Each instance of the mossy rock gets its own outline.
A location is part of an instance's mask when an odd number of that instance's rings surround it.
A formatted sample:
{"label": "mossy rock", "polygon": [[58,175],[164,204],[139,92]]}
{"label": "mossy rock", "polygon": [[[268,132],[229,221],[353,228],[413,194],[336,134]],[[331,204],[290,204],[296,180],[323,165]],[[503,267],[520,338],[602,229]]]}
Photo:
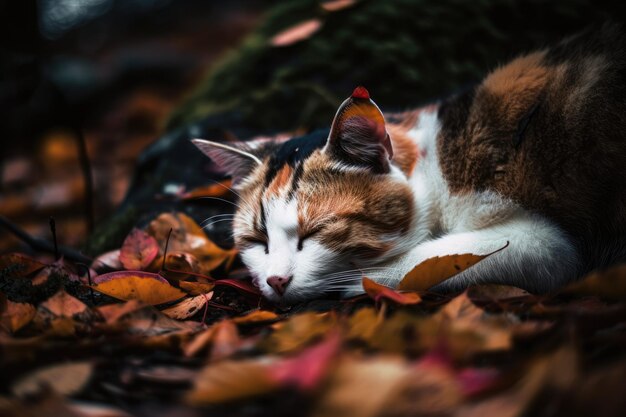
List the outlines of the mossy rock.
{"label": "mossy rock", "polygon": [[[488,70],[520,53],[548,44],[607,17],[624,16],[625,5],[610,1],[564,0],[547,1],[539,0],[384,0],[363,0],[348,8],[332,13],[325,11],[318,0],[295,0],[281,3],[269,11],[265,20],[238,48],[216,65],[190,96],[173,114],[169,123],[170,128],[180,127],[213,114],[236,111],[242,114],[244,123],[251,127],[276,130],[290,130],[296,128],[314,128],[328,125],[338,105],[356,85],[364,85],[371,91],[375,100],[386,110],[399,110],[435,99],[480,79]],[[274,35],[300,22],[315,18],[323,22],[322,28],[306,40],[284,47],[273,47],[269,41]]]}

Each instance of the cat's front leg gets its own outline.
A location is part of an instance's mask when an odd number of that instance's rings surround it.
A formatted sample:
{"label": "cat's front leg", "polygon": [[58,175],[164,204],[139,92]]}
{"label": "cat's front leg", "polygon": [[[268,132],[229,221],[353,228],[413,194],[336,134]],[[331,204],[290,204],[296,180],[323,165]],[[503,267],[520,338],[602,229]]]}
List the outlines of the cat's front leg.
{"label": "cat's front leg", "polygon": [[485,283],[495,283],[516,286],[535,292],[546,292],[561,286],[577,277],[580,264],[579,256],[573,244],[559,228],[542,218],[530,214],[523,217],[516,217],[505,222],[479,230],[448,234],[436,239],[420,244],[389,267],[387,273],[381,272],[380,276],[373,276],[376,281],[395,287],[414,266],[433,257],[468,253],[483,255],[502,249],[466,270],[436,286],[432,290],[441,291],[461,290],[471,285]]}

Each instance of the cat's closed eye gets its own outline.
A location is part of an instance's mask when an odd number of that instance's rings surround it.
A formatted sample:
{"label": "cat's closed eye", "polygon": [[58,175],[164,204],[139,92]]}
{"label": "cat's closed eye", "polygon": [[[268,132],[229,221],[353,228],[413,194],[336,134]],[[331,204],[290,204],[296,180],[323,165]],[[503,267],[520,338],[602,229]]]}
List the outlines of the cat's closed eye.
{"label": "cat's closed eye", "polygon": [[318,234],[323,230],[321,226],[317,228],[313,229],[305,233],[299,237],[297,246],[297,250],[300,251],[303,249],[304,242],[308,239],[312,238]]}
{"label": "cat's closed eye", "polygon": [[265,238],[260,237],[256,236],[241,236],[240,239],[241,243],[246,246],[254,246],[258,245],[263,246],[264,250],[264,251],[267,255],[269,252],[268,240]]}

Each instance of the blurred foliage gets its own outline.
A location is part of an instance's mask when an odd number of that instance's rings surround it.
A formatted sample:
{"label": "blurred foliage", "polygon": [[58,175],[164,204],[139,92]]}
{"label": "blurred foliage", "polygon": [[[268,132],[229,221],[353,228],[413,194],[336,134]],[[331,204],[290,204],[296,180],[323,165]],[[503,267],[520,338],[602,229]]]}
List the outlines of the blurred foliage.
{"label": "blurred foliage", "polygon": [[[285,130],[301,127],[313,128],[328,125],[337,106],[357,84],[365,85],[385,110],[399,110],[435,99],[480,79],[488,70],[522,52],[548,44],[607,17],[624,16],[624,5],[617,2],[581,0],[557,0],[548,2],[541,0],[389,0],[383,1],[363,0],[350,7],[334,12],[325,11],[318,0],[294,0],[280,3],[269,10],[263,24],[247,38],[239,48],[228,55],[212,68],[204,80],[173,114],[168,127],[175,128],[211,115],[233,111],[240,112],[245,123],[261,129]],[[271,37],[303,21],[316,18],[323,22],[322,28],[306,40],[283,47],[271,46]]]}

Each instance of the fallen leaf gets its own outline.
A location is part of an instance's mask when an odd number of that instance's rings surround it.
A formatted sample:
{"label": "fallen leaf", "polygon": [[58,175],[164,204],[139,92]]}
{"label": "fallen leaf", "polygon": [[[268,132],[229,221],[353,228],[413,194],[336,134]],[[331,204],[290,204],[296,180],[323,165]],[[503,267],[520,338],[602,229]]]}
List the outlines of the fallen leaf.
{"label": "fallen leaf", "polygon": [[97,310],[107,323],[113,323],[120,319],[126,315],[138,310],[146,307],[148,305],[141,301],[134,299],[136,300],[130,300],[124,303],[119,303],[100,306],[97,309]]}
{"label": "fallen leaf", "polygon": [[233,318],[232,321],[236,324],[245,324],[260,323],[264,322],[273,321],[279,318],[277,314],[273,312],[265,310],[255,310],[245,315]]}
{"label": "fallen leaf", "polygon": [[282,47],[291,45],[299,42],[308,39],[322,27],[322,21],[318,19],[311,19],[302,22],[282,31],[271,38],[270,44],[275,47]]}
{"label": "fallen leaf", "polygon": [[317,344],[306,349],[293,358],[284,359],[270,367],[269,370],[271,379],[283,386],[290,387],[294,387],[303,391],[310,391],[316,388],[327,373],[334,357],[338,354],[341,343],[341,336],[339,332],[335,331],[329,334],[324,340]]}
{"label": "fallen leaf", "polygon": [[581,280],[568,285],[562,292],[580,295],[593,295],[609,299],[618,300],[626,300],[626,264],[622,264],[604,270],[592,272]]}
{"label": "fallen leaf", "polygon": [[277,388],[277,384],[270,378],[267,369],[267,361],[253,360],[244,360],[238,361],[228,360],[215,363],[205,367],[194,381],[194,385],[184,398],[187,403],[194,406],[198,406],[231,402],[255,397],[273,392]]}
{"label": "fallen leaf", "polygon": [[163,278],[157,274],[138,271],[121,271],[100,275],[94,278],[95,284],[92,289],[115,298],[123,300],[139,300],[151,305],[155,305],[173,301],[182,298],[187,294],[172,286]]}
{"label": "fallen leaf", "polygon": [[46,264],[42,263],[31,258],[26,255],[18,253],[8,253],[0,256],[0,271],[6,270],[10,275],[14,276],[23,277],[29,275],[46,267]]}
{"label": "fallen leaf", "polygon": [[178,284],[181,289],[189,294],[193,296],[210,293],[214,288],[215,284],[211,282],[198,282],[180,281]]}
{"label": "fallen leaf", "polygon": [[205,197],[221,197],[231,192],[232,180],[229,179],[216,183],[199,187],[192,190],[182,195],[181,198],[185,200],[195,199]]}
{"label": "fallen leaf", "polygon": [[397,304],[404,305],[410,305],[419,303],[421,301],[421,297],[416,292],[405,293],[401,293],[393,289],[377,283],[364,276],[362,281],[365,292],[377,303],[384,299],[392,301]]}
{"label": "fallen leaf", "polygon": [[5,328],[12,333],[14,333],[28,324],[35,317],[36,309],[33,305],[26,303],[18,303],[7,300],[0,292],[0,324]]}
{"label": "fallen leaf", "polygon": [[273,324],[275,330],[271,335],[264,343],[266,349],[273,352],[282,353],[295,352],[320,339],[326,335],[330,330],[336,326],[337,322],[336,315],[329,313],[320,313],[307,312],[293,315],[288,320]]}
{"label": "fallen leaf", "polygon": [[374,335],[378,327],[383,324],[384,318],[378,314],[374,308],[368,307],[366,308],[362,308],[349,317],[348,321],[346,338],[350,340],[357,339],[365,341],[369,341]]}
{"label": "fallen leaf", "polygon": [[148,231],[157,241],[160,247],[165,247],[170,229],[172,230],[171,236],[168,245],[168,251],[189,253],[195,257],[203,270],[210,271],[222,265],[229,270],[238,252],[236,249],[222,249],[210,240],[199,225],[192,219],[188,216],[182,213],[171,214],[169,213],[163,213],[151,222]]}
{"label": "fallen leaf", "polygon": [[48,387],[58,394],[68,396],[80,392],[90,379],[93,372],[94,367],[91,362],[74,362],[54,365],[45,367],[28,374],[18,380],[12,385],[11,390],[14,395],[21,397],[32,395],[41,392],[41,388]]}
{"label": "fallen leaf", "polygon": [[[203,273],[208,273],[210,270],[201,270],[198,260],[191,254],[184,252],[172,252],[167,254],[165,262],[165,271],[162,271],[169,279],[182,280],[189,278],[190,274]],[[159,266],[162,262],[162,256],[160,259]]]}
{"label": "fallen leaf", "polygon": [[85,304],[76,298],[70,295],[65,290],[61,290],[40,305],[42,307],[46,309],[56,316],[59,317],[68,317],[70,318],[85,312],[89,308]]}
{"label": "fallen leaf", "polygon": [[233,322],[229,320],[222,320],[194,337],[183,349],[185,355],[189,357],[194,356],[201,352],[207,350],[210,345],[209,358],[213,360],[223,359],[233,354],[239,347],[241,342],[237,328]]}
{"label": "fallen leaf", "polygon": [[134,228],[125,239],[121,248],[119,258],[125,269],[130,270],[143,270],[148,267],[157,256],[159,251],[159,247],[156,239],[140,229]]}
{"label": "fallen leaf", "polygon": [[213,292],[206,294],[202,294],[194,297],[186,298],[172,307],[162,310],[164,314],[171,318],[182,320],[186,319],[194,315],[203,308],[212,297],[213,296]]}
{"label": "fallen leaf", "polygon": [[508,247],[508,243],[504,247],[485,255],[463,254],[450,255],[428,259],[419,264],[408,273],[405,276],[398,286],[398,290],[425,291],[470,267],[489,256]]}
{"label": "fallen leaf", "polygon": [[261,293],[258,288],[253,285],[250,280],[234,279],[221,279],[214,282],[215,286],[227,286],[244,292],[251,295],[257,296],[261,296]]}

